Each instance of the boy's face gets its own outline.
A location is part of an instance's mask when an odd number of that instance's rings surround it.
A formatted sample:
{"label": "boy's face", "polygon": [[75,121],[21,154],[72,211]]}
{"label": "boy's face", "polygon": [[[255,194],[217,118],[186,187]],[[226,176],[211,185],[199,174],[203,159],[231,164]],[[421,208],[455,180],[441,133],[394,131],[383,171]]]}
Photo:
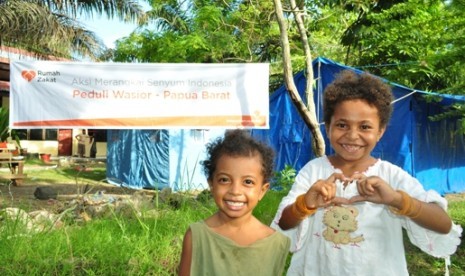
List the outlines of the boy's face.
{"label": "boy's face", "polygon": [[262,173],[262,167],[261,160],[257,154],[252,157],[236,157],[224,155],[218,159],[216,169],[210,181],[209,179],[209,185],[215,202],[219,209],[220,213],[225,215],[230,218],[238,218],[252,215],[252,211],[265,194],[269,187],[269,183],[262,184],[264,181]]}
{"label": "boy's face", "polygon": [[371,152],[384,133],[385,129],[380,127],[380,121],[378,111],[374,106],[370,106],[366,101],[360,100],[349,100],[339,103],[336,107],[329,126],[326,126],[327,135],[338,159],[344,163],[362,162],[371,157]]}

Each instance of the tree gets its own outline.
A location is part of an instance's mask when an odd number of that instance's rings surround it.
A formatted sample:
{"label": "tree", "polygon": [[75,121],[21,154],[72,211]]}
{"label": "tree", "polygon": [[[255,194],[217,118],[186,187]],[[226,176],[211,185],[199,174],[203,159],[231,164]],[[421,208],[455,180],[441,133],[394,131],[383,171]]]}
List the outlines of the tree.
{"label": "tree", "polygon": [[[360,16],[347,30],[341,41],[348,49],[347,61],[353,65],[395,82],[422,90],[451,94],[464,95],[465,82],[463,78],[465,71],[463,59],[465,36],[465,4],[464,0],[446,1],[437,0],[433,1],[409,0],[411,1],[387,1],[381,6],[374,4],[367,6],[366,12],[359,12]],[[456,104],[445,109],[444,114],[431,119],[457,118],[461,124],[461,132],[465,133],[465,105]]]}
{"label": "tree", "polygon": [[[150,14],[150,24],[126,38],[118,41],[114,54],[114,61],[160,62],[269,62],[271,66],[270,92],[283,82],[284,76],[290,81],[292,74],[305,68],[310,77],[309,61],[312,56],[324,56],[383,77],[394,82],[424,90],[462,94],[464,84],[463,77],[465,68],[461,57],[465,43],[463,32],[465,24],[463,0],[446,1],[402,0],[375,1],[369,0],[317,0],[313,1],[293,0],[281,0],[284,24],[280,30],[275,9],[276,0],[187,0],[183,1],[161,0],[153,4],[153,10]],[[297,108],[312,131],[317,129],[312,118],[312,107],[303,105],[293,92]],[[284,30],[286,34],[289,57],[284,57],[281,46],[280,32]],[[307,93],[312,93],[312,84],[311,79],[307,86]],[[462,112],[465,108],[455,108]]]}
{"label": "tree", "polygon": [[126,38],[117,41],[113,60],[118,61],[159,62],[192,62],[215,63],[248,62],[269,62],[271,66],[271,74],[272,90],[282,83],[282,74],[280,66],[281,54],[279,46],[279,29],[276,22],[272,21],[274,10],[271,0],[253,1],[221,0],[197,0],[180,2],[173,0],[155,1],[152,6],[152,10],[148,12],[148,23],[145,28],[136,31]]}
{"label": "tree", "polygon": [[290,55],[290,49],[287,31],[288,27],[284,18],[281,0],[274,0],[277,21],[280,27],[282,52],[283,54],[283,67],[285,82],[289,94],[296,108],[306,124],[309,128],[313,138],[312,141],[312,146],[315,156],[323,156],[325,152],[325,146],[323,137],[319,128],[319,122],[317,121],[316,114],[315,104],[313,101],[313,72],[311,52],[309,46],[306,32],[302,18],[303,10],[300,10],[297,6],[295,0],[290,0],[290,9],[292,12],[299,30],[300,35],[306,59],[307,79],[306,91],[307,97],[307,106],[305,106],[296,87],[293,77],[292,65]]}
{"label": "tree", "polygon": [[109,18],[117,17],[122,20],[131,21],[144,20],[144,13],[141,6],[136,1],[126,0],[54,0],[0,0],[0,45],[7,45],[28,50],[39,55],[50,55],[67,58],[72,58],[75,54],[96,60],[100,55],[104,53],[105,47],[102,41],[92,32],[86,29],[83,24],[76,19],[77,15],[93,16],[97,13],[105,15]]}
{"label": "tree", "polygon": [[[293,73],[303,67],[307,68],[308,76],[313,76],[311,62],[310,46],[308,42],[303,20],[301,20],[304,10],[301,1],[299,9],[292,0],[290,6],[296,19],[295,23],[279,20],[279,25],[275,20],[283,11],[276,12],[275,7],[281,1],[217,1],[199,0],[180,3],[173,0],[169,0],[156,3],[148,16],[154,21],[155,30],[145,30],[131,34],[127,39],[118,40],[114,55],[114,61],[166,62],[271,62],[271,80],[280,85],[284,76],[293,102],[308,126],[313,136],[313,147],[316,155],[324,154],[324,141],[317,122],[313,100],[313,80],[309,78],[307,88],[307,107],[299,96],[297,89],[291,83]],[[273,90],[277,87],[272,84],[269,90]],[[288,23],[299,28],[287,27]],[[286,17],[290,16],[291,12],[286,12]]]}

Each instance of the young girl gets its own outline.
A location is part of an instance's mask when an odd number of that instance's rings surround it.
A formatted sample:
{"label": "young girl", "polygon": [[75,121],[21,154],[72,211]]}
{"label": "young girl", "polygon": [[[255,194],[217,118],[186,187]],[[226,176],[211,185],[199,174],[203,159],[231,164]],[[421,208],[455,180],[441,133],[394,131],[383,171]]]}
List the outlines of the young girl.
{"label": "young girl", "polygon": [[294,254],[287,275],[408,275],[402,236],[402,227],[406,230],[412,243],[431,255],[438,257],[447,257],[454,253],[460,241],[461,230],[460,226],[454,225],[445,210],[447,206],[447,201],[434,191],[425,191],[418,181],[400,168],[388,162],[372,157],[371,152],[383,135],[392,112],[391,104],[393,97],[389,86],[377,78],[368,74],[358,75],[351,71],[343,71],[334,82],[327,87],[324,94],[324,118],[327,136],[335,153],[331,156],[324,156],[310,161],[300,171],[290,192],[281,202],[272,227],[281,230],[292,239],[291,250]]}
{"label": "young girl", "polygon": [[219,139],[207,145],[208,159],[202,163],[212,195],[218,208],[217,212],[205,220],[192,224],[185,234],[180,264],[179,275],[279,275],[283,273],[286,259],[290,246],[290,240],[282,234],[265,225],[253,216],[252,211],[263,197],[269,188],[269,181],[273,172],[273,152],[271,148],[253,139],[243,129],[226,132],[224,139]]}

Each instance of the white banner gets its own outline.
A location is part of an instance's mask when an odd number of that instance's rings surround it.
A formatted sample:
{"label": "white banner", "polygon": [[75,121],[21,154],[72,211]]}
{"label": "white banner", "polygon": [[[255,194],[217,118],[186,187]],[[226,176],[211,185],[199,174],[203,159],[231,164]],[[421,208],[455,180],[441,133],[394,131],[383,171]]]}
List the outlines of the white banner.
{"label": "white banner", "polygon": [[66,62],[46,61],[12,61],[10,65],[10,128],[71,128],[132,129],[184,128],[269,128],[269,64],[154,64]]}

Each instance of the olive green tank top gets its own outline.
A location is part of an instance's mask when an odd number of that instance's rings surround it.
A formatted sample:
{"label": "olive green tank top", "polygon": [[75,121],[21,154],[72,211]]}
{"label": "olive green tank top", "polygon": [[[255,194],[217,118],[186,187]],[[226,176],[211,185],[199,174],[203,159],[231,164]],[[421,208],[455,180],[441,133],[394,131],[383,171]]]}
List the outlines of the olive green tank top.
{"label": "olive green tank top", "polygon": [[192,236],[192,253],[191,276],[207,276],[209,275],[222,276],[232,275],[237,276],[243,275],[250,276],[267,276],[282,275],[290,246],[290,239],[278,231],[265,238],[257,241],[247,246],[241,246],[228,238],[216,233],[207,226],[203,220],[190,225]]}

